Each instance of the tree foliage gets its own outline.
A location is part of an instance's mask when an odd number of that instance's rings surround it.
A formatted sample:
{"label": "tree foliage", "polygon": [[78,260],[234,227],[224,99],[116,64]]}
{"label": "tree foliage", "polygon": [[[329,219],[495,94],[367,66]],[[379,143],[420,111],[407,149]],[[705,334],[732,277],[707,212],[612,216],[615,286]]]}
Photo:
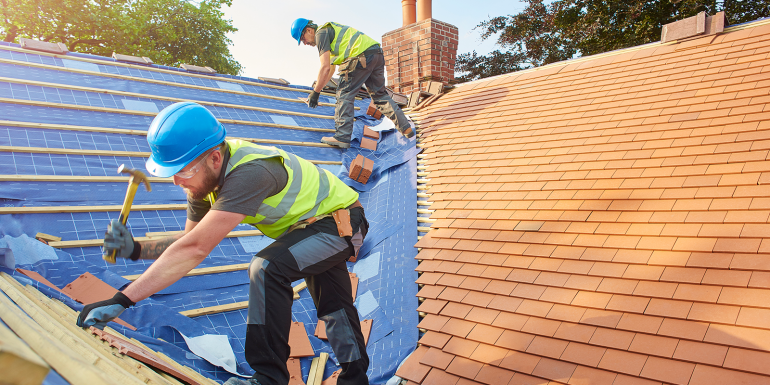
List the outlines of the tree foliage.
{"label": "tree foliage", "polygon": [[552,1],[536,0],[525,0],[526,8],[519,14],[494,17],[479,24],[476,28],[481,31],[482,41],[497,36],[497,45],[501,48],[486,55],[478,55],[475,51],[459,55],[456,63],[457,81],[466,81],[503,74],[565,60],[659,41],[663,25],[695,15],[704,10],[709,16],[724,10],[727,18],[726,24],[737,24],[770,16],[770,0],[659,0],[556,0]]}
{"label": "tree foliage", "polygon": [[237,75],[243,68],[232,56],[229,50],[230,40],[226,34],[237,31],[229,20],[223,19],[222,5],[230,6],[233,0],[203,0],[199,3],[182,0],[0,0],[0,39],[6,42],[17,42],[23,37],[49,42],[64,43],[70,51],[106,56],[111,56],[112,52],[151,58],[155,63],[175,66],[184,63],[211,67],[221,73]]}

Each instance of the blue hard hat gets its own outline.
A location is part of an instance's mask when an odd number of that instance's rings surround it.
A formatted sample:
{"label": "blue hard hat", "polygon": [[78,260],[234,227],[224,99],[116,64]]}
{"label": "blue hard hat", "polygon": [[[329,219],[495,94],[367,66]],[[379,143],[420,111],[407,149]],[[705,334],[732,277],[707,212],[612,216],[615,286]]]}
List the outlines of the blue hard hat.
{"label": "blue hard hat", "polygon": [[155,117],[148,130],[147,139],[151,149],[151,156],[146,162],[146,168],[150,174],[159,177],[171,177],[207,150],[224,142],[226,131],[223,125],[204,107],[199,104],[191,102],[181,102],[166,107]]}
{"label": "blue hard hat", "polygon": [[298,46],[301,42],[301,37],[305,27],[309,24],[310,20],[303,18],[297,18],[293,23],[291,27],[291,37],[298,41]]}

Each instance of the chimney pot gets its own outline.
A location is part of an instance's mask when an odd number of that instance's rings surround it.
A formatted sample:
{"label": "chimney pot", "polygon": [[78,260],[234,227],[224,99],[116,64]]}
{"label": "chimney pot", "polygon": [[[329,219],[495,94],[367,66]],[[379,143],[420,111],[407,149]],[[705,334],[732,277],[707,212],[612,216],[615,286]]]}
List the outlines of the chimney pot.
{"label": "chimney pot", "polygon": [[407,26],[416,22],[416,0],[402,0],[402,12],[403,26]]}
{"label": "chimney pot", "polygon": [[417,0],[417,21],[421,21],[432,18],[432,0]]}

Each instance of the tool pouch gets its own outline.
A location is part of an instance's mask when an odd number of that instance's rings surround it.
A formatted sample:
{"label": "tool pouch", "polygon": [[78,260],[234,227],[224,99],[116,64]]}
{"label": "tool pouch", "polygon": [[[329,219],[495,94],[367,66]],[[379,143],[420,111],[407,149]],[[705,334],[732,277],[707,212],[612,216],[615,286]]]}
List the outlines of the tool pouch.
{"label": "tool pouch", "polygon": [[338,68],[338,72],[340,76],[344,76],[346,82],[348,79],[348,75],[352,72],[357,68],[357,64],[361,63],[363,68],[366,68],[366,60],[363,54],[358,56],[349,58],[340,64]]}
{"label": "tool pouch", "polygon": [[337,225],[337,229],[340,237],[353,237],[353,232],[352,227],[350,221],[350,214],[349,210],[345,209],[339,209],[341,210],[333,211],[332,215]]}

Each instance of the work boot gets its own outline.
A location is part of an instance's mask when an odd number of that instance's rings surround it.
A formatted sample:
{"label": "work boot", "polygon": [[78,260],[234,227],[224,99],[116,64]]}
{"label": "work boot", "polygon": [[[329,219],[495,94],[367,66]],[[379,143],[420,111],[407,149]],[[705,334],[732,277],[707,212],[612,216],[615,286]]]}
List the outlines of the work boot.
{"label": "work boot", "polygon": [[237,377],[232,377],[226,381],[223,385],[261,385],[259,381],[257,379],[253,378],[248,379],[244,379]]}
{"label": "work boot", "polygon": [[342,142],[337,140],[333,137],[322,137],[320,141],[323,143],[334,146],[347,149],[348,148],[350,148],[350,143]]}
{"label": "work boot", "polygon": [[410,126],[405,128],[399,127],[397,127],[398,131],[402,133],[405,137],[410,139],[410,138],[414,137],[416,132],[415,127],[413,122],[409,121]]}

